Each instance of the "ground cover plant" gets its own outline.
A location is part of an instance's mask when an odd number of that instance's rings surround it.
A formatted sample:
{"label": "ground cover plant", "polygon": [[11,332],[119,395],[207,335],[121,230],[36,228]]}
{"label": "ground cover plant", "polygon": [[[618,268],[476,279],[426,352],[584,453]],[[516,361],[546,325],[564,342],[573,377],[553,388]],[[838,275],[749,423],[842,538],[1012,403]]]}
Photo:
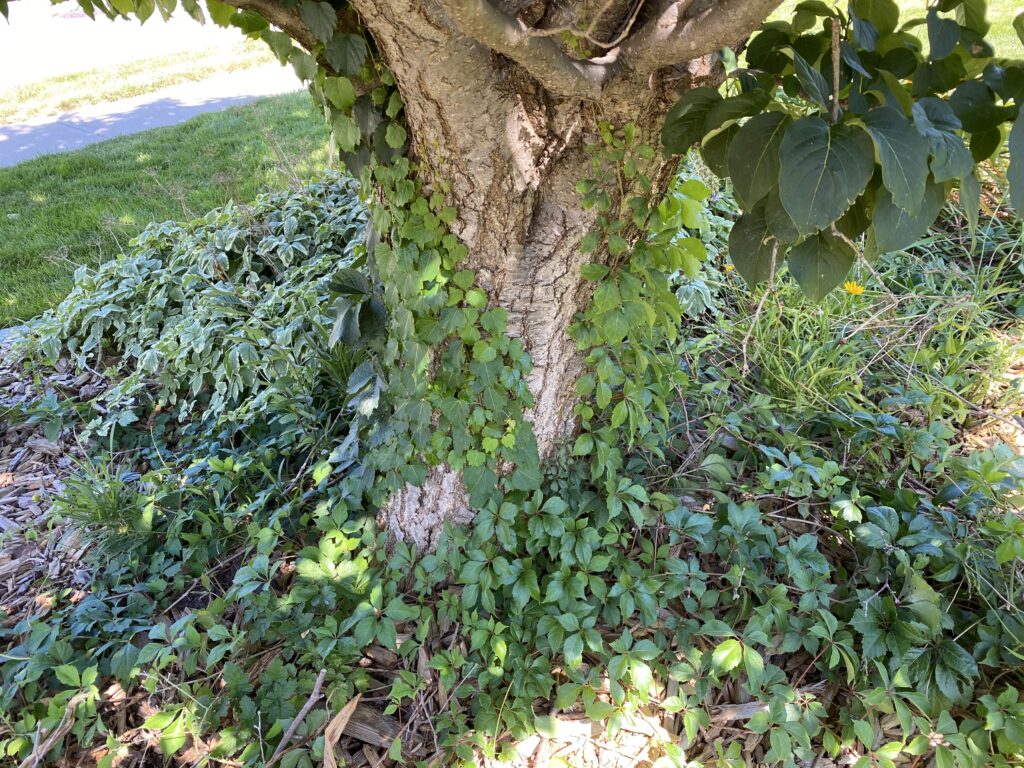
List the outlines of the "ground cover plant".
{"label": "ground cover plant", "polygon": [[[229,280],[247,281],[264,238],[229,216],[224,237],[208,233],[212,299],[179,298],[159,268],[153,315],[83,294],[49,321],[80,366],[111,366],[111,395],[79,406],[85,427],[109,454],[61,499],[66,516],[92,526],[105,566],[85,589],[46,599],[46,626],[14,620],[7,689],[12,751],[31,763],[72,743],[111,763],[159,749],[185,762],[229,760],[261,765],[351,762],[477,760],[519,749],[542,763],[575,713],[618,735],[647,725],[647,757],[668,763],[1013,764],[1020,761],[1020,459],[994,443],[966,449],[976,417],[1017,424],[1000,402],[1011,397],[1019,256],[980,225],[983,179],[1006,140],[1009,166],[994,165],[1015,204],[1021,200],[1020,63],[994,57],[982,3],[948,3],[903,23],[893,2],[802,3],[787,22],[767,22],[741,53],[738,45],[775,5],[751,1],[594,9],[571,3],[523,9],[445,0],[437,5],[388,2],[208,5],[214,18],[262,38],[311,85],[368,211],[363,243],[326,287],[295,356],[288,336],[253,345]],[[964,237],[923,263],[913,252],[955,192]],[[207,330],[177,342],[188,323],[164,322],[165,303],[173,314],[195,306]],[[194,431],[176,425],[183,400],[219,419]],[[279,372],[287,390],[247,408],[264,391],[259,371]],[[678,175],[679,159],[694,147],[707,175]],[[870,281],[882,295],[868,313],[852,301]],[[297,217],[272,242],[281,249],[300,231]],[[994,222],[1016,240],[1017,222],[1002,209]],[[709,273],[726,247],[731,277]],[[729,296],[728,280],[752,290]]]}
{"label": "ground cover plant", "polygon": [[261,191],[293,185],[322,171],[329,163],[325,148],[326,133],[306,95],[294,94],[260,100],[249,105],[200,116],[181,125],[119,138],[77,151],[43,157],[0,170],[0,226],[4,234],[0,247],[0,327],[16,325],[55,305],[71,290],[73,273],[79,265],[93,266],[117,253],[151,221],[197,216],[232,199],[249,200]]}
{"label": "ground cover plant", "polygon": [[[45,610],[6,626],[2,679],[6,753],[18,760],[88,755],[111,766],[159,751],[185,763],[316,765],[329,753],[357,765],[361,752],[328,723],[338,712],[360,713],[380,756],[403,762],[460,759],[512,750],[515,740],[539,731],[557,745],[563,715],[577,710],[615,730],[641,716],[667,726],[648,741],[644,758],[665,765],[852,761],[862,764],[1012,765],[1021,759],[1023,618],[1019,605],[1024,528],[1018,510],[1024,463],[1006,444],[1022,435],[1004,424],[1020,411],[1020,227],[1003,217],[984,222],[973,250],[952,209],[945,225],[901,258],[884,259],[841,293],[812,305],[784,275],[752,318],[750,297],[725,254],[735,205],[726,189],[707,197],[693,174],[680,177],[678,201],[708,199],[692,230],[712,254],[671,280],[694,331],[659,343],[656,353],[675,361],[663,430],[644,425],[642,382],[613,378],[606,407],[594,395],[586,431],[543,470],[541,488],[441,536],[432,555],[384,543],[370,504],[351,491],[373,467],[371,449],[388,412],[371,363],[385,346],[378,287],[364,263],[363,214],[350,182],[336,180],[211,214],[189,225],[153,225],[123,255],[81,279],[68,299],[34,326],[37,367],[67,355],[79,366],[101,366],[114,384],[94,399],[35,413],[94,437],[90,460],[54,510],[90,533],[95,549],[88,585],[50,584]],[[611,462],[629,480],[606,502],[596,476]],[[314,687],[327,697],[291,729]],[[606,455],[593,449],[610,429],[625,432]],[[613,740],[594,759],[616,760]]]}

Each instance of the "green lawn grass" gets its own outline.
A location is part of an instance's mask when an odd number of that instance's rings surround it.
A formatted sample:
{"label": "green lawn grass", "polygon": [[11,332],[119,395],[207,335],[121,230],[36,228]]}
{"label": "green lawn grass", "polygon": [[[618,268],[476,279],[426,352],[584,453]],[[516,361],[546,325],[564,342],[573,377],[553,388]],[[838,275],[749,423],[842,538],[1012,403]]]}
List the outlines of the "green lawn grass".
{"label": "green lawn grass", "polygon": [[267,46],[258,41],[240,40],[231,46],[178,53],[60,75],[43,80],[0,90],[0,125],[14,124],[47,114],[58,114],[88,105],[102,103],[149,93],[188,81],[199,81],[215,75],[278,62]]}
{"label": "green lawn grass", "polygon": [[41,157],[0,171],[0,329],[32,317],[60,301],[69,292],[73,272],[79,263],[94,265],[114,255],[151,221],[197,217],[231,200],[248,201],[262,191],[281,188],[312,176],[328,165],[327,130],[307,93],[300,93],[263,99],[245,106],[199,116],[183,124],[116,139],[72,152]]}

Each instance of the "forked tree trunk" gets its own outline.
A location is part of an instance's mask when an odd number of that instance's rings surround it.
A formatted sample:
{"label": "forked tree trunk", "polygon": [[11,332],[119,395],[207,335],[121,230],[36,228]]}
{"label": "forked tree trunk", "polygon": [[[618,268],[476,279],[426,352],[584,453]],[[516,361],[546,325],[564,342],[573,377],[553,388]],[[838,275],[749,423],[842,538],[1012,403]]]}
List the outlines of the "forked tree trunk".
{"label": "forked tree trunk", "polygon": [[[586,308],[593,290],[580,277],[580,265],[602,256],[580,254],[581,240],[593,229],[596,213],[583,210],[575,184],[594,175],[585,144],[596,140],[599,120],[618,125],[633,121],[653,144],[665,113],[682,86],[714,76],[705,60],[680,73],[671,85],[646,79],[620,80],[597,103],[580,99],[561,99],[546,91],[517,65],[455,31],[441,13],[429,14],[420,3],[359,1],[357,7],[391,67],[404,100],[414,156],[427,189],[441,188],[459,212],[453,231],[469,248],[468,268],[476,270],[478,283],[509,315],[508,333],[522,340],[534,363],[528,382],[535,402],[527,416],[535,432],[543,461],[574,431],[575,386],[584,361],[566,332],[576,313]],[[473,518],[460,477],[443,465],[435,468],[422,488],[409,487],[393,496],[380,514],[381,522],[397,537],[430,548],[446,520],[465,522]],[[647,171],[650,178],[666,178],[667,162],[658,152]]]}

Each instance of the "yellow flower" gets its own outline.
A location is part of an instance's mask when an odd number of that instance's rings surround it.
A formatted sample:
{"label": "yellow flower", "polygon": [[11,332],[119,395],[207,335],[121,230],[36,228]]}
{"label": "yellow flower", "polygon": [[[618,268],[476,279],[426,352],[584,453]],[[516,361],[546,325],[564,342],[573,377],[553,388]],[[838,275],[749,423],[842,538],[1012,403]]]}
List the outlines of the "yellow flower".
{"label": "yellow flower", "polygon": [[843,286],[845,291],[852,295],[859,295],[863,294],[865,290],[864,286],[854,281],[846,281]]}
{"label": "yellow flower", "polygon": [[724,269],[727,273],[733,271],[735,268],[733,264],[724,264]]}

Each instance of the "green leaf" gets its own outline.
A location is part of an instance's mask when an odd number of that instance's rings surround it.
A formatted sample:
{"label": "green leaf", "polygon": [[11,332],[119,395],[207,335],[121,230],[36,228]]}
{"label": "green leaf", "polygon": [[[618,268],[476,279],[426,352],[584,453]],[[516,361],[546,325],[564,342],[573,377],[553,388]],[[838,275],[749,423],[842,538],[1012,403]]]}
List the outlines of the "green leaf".
{"label": "green leaf", "polygon": [[865,250],[869,257],[906,248],[922,237],[937,217],[945,201],[945,186],[929,182],[926,186],[921,206],[917,213],[912,215],[895,204],[888,190],[881,189],[877,196]]}
{"label": "green leaf", "polygon": [[667,114],[661,133],[662,144],[668,154],[683,154],[703,137],[705,121],[709,109],[723,99],[716,88],[699,87],[686,91],[683,95]]}
{"label": "green leaf", "polygon": [[594,297],[594,306],[600,312],[607,312],[617,308],[621,305],[622,301],[618,286],[613,280],[606,280],[596,289]]}
{"label": "green leaf", "polygon": [[534,726],[538,734],[547,738],[552,739],[556,738],[558,734],[558,719],[550,715],[543,716],[537,715],[534,718]]}
{"label": "green leaf", "polygon": [[53,671],[59,682],[69,687],[78,688],[81,683],[78,670],[73,665],[65,664],[54,668]]}
{"label": "green leaf", "polygon": [[897,205],[911,213],[916,212],[920,206],[928,173],[929,143],[900,112],[891,107],[879,107],[868,112],[863,118],[866,129],[875,143],[881,163],[883,182]]}
{"label": "green leaf", "polygon": [[1009,188],[1011,202],[1019,213],[1024,212],[1024,118],[1015,122],[1009,134],[1008,145],[1010,160],[1006,176]]}
{"label": "green leaf", "polygon": [[358,74],[362,68],[368,54],[368,48],[365,40],[361,35],[339,32],[333,36],[325,46],[324,54],[330,64],[335,71],[345,75],[353,76]]}
{"label": "green leaf", "polygon": [[318,68],[316,62],[311,55],[297,48],[293,48],[289,56],[289,60],[298,78],[304,82],[312,81],[316,76]]}
{"label": "green leaf", "polygon": [[821,117],[804,117],[792,124],[785,133],[780,149],[781,166],[779,184],[781,202],[799,231],[808,234],[824,229],[833,223],[865,188],[874,171],[874,152],[870,137],[859,128],[842,125],[830,126]]}
{"label": "green leaf", "polygon": [[712,661],[714,669],[721,672],[727,672],[733,669],[741,663],[743,648],[739,641],[735,639],[729,639],[724,641],[715,648],[712,654]]}
{"label": "green leaf", "polygon": [[498,479],[495,472],[487,466],[467,467],[463,469],[463,477],[471,506],[478,509],[484,506],[497,486]]}
{"label": "green leaf", "polygon": [[793,49],[794,66],[798,80],[806,93],[811,99],[825,109],[829,108],[830,96],[830,88],[824,76]]}
{"label": "green leaf", "polygon": [[160,736],[160,751],[166,756],[170,756],[176,753],[184,746],[187,736],[184,717],[178,717],[165,729],[162,732]]}
{"label": "green leaf", "polygon": [[316,0],[302,0],[300,7],[300,12],[303,20],[319,41],[325,42],[331,39],[336,27],[337,21],[336,12],[329,3]]}
{"label": "green leaf", "polygon": [[788,256],[789,269],[805,294],[814,301],[818,301],[843,282],[856,258],[856,252],[848,243],[828,232],[823,232],[808,238],[791,249]]}
{"label": "green leaf", "polygon": [[969,232],[973,238],[976,234],[978,225],[981,193],[981,185],[972,171],[964,176],[961,180],[959,202],[964,214],[967,219]]}
{"label": "green leaf", "polygon": [[771,232],[780,243],[794,244],[801,239],[800,233],[792,219],[781,203],[781,199],[776,188],[769,194],[765,202],[765,216],[768,227]]}
{"label": "green leaf", "polygon": [[780,166],[779,149],[785,131],[792,121],[782,112],[768,112],[753,117],[740,128],[728,154],[728,170],[734,189],[747,211],[777,186]]}
{"label": "green leaf", "polygon": [[1015,16],[1012,23],[1019,40],[1024,44],[1024,10]]}
{"label": "green leaf", "polygon": [[[727,156],[733,139],[740,127],[733,123],[706,141],[701,148],[701,154],[705,163],[712,172],[720,178],[728,177]],[[693,229],[694,224],[685,224]]]}
{"label": "green leaf", "polygon": [[934,180],[940,182],[964,177],[973,171],[974,162],[962,138],[956,133],[962,126],[949,104],[943,100],[932,97],[925,97],[916,102],[912,107],[914,123],[918,131],[928,141],[932,157],[930,167]]}
{"label": "green leaf", "polygon": [[580,272],[583,279],[591,281],[597,281],[602,279],[608,274],[609,270],[607,266],[597,263],[588,263],[581,266]]}
{"label": "green leaf", "polygon": [[569,635],[565,640],[562,648],[566,663],[569,668],[577,668],[582,662],[582,654],[584,646],[584,641],[582,635],[578,633],[574,633]]}
{"label": "green leaf", "polygon": [[332,118],[332,124],[335,139],[339,147],[344,151],[349,152],[355,149],[360,142],[361,134],[359,127],[352,118],[345,114],[335,113]]}
{"label": "green leaf", "polygon": [[742,94],[724,99],[712,104],[706,116],[702,144],[706,146],[710,141],[723,132],[736,125],[740,119],[761,113],[771,99],[769,92],[763,89],[757,89]]}
{"label": "green leaf", "polygon": [[177,711],[161,711],[150,716],[143,722],[143,727],[149,730],[157,731],[161,731],[168,727],[175,718],[178,713]]}
{"label": "green leaf", "polygon": [[899,21],[899,8],[894,0],[854,0],[851,5],[858,18],[871,22],[880,35],[884,35],[894,32]]}
{"label": "green leaf", "polygon": [[354,87],[352,83],[348,78],[342,77],[325,77],[323,88],[325,95],[334,107],[338,109],[346,112],[350,110],[356,99],[356,95]]}
{"label": "green leaf", "polygon": [[728,239],[730,257],[736,269],[750,287],[769,279],[771,270],[771,260],[773,247],[763,207],[759,207],[752,212],[743,214],[733,226]]}
{"label": "green leaf", "polygon": [[959,84],[951,96],[949,102],[954,112],[965,130],[971,133],[977,133],[993,129],[1003,122],[1015,116],[1012,108],[996,106],[994,92],[985,83],[976,80],[972,80]]}
{"label": "green leaf", "polygon": [[405,145],[407,137],[406,131],[398,122],[390,121],[387,127],[385,137],[389,146],[396,149],[400,148]]}
{"label": "green leaf", "polygon": [[937,60],[944,59],[952,53],[960,40],[961,32],[959,24],[954,20],[940,17],[936,8],[932,6],[927,13],[927,30],[929,42],[929,60]]}
{"label": "green leaf", "polygon": [[389,759],[399,764],[402,764],[402,741],[400,736],[394,739],[388,750],[387,754]]}

